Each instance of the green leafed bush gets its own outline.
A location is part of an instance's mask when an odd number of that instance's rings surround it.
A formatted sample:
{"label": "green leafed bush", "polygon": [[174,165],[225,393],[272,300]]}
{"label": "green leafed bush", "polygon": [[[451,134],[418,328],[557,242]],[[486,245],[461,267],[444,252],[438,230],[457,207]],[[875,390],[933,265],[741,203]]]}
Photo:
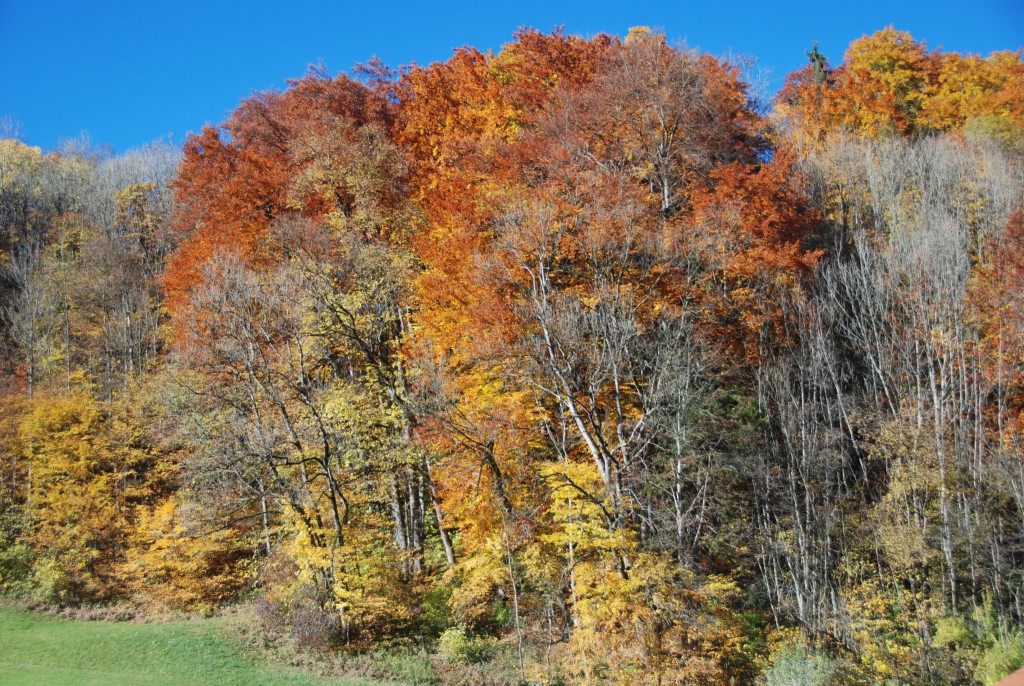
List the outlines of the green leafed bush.
{"label": "green leafed bush", "polygon": [[830,686],[836,665],[830,658],[810,648],[800,641],[784,645],[775,655],[771,666],[764,675],[765,686]]}

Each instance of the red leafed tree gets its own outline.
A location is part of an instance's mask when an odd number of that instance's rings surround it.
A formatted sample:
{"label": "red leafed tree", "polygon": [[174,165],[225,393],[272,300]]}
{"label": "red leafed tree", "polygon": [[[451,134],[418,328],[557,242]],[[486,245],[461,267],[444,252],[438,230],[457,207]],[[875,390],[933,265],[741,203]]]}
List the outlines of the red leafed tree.
{"label": "red leafed tree", "polygon": [[1020,297],[1024,289],[1024,211],[1018,209],[1012,213],[1002,234],[990,241],[987,261],[979,266],[971,294],[975,315],[979,318],[982,331],[981,348],[986,358],[987,382],[990,386],[995,403],[993,411],[1002,415],[997,425],[1013,434],[1012,440],[1007,436],[1001,436],[1003,441],[1015,444],[1019,451],[1021,442],[1020,433],[1024,427],[1024,300]]}
{"label": "red leafed tree", "polygon": [[[317,218],[335,209],[351,212],[350,199],[355,193],[349,177],[342,173],[331,176],[325,168],[312,170],[316,183],[296,184],[306,169],[325,160],[344,166],[366,156],[369,136],[361,130],[372,124],[378,138],[388,139],[392,107],[383,88],[372,88],[343,75],[332,79],[321,69],[315,69],[306,77],[290,82],[288,91],[259,93],[245,100],[224,125],[217,127],[206,126],[199,135],[190,135],[184,147],[184,157],[175,186],[177,208],[172,227],[184,237],[163,278],[169,306],[173,312],[183,306],[213,254],[229,248],[254,264],[267,263],[275,257],[265,240],[273,221],[287,212]],[[324,150],[327,141],[336,141],[333,150]]]}
{"label": "red leafed tree", "polygon": [[694,249],[710,269],[698,299],[702,300],[719,338],[735,350],[745,350],[747,357],[754,360],[763,326],[770,324],[780,315],[777,306],[779,292],[795,287],[802,279],[808,278],[822,253],[809,247],[819,216],[810,207],[800,188],[795,155],[784,148],[770,162],[760,165],[736,163],[723,166],[712,173],[713,186],[696,190],[693,200]]}

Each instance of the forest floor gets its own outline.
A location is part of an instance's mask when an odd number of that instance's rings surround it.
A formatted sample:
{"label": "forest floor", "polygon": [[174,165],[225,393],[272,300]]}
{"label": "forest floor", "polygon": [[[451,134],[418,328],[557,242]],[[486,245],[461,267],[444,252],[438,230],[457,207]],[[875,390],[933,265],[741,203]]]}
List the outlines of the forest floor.
{"label": "forest floor", "polygon": [[152,623],[67,620],[20,611],[0,605],[0,686],[190,686],[194,685],[235,686],[370,686],[381,683],[362,679],[332,679],[316,676],[295,668],[266,664],[251,656],[232,637],[222,618]]}

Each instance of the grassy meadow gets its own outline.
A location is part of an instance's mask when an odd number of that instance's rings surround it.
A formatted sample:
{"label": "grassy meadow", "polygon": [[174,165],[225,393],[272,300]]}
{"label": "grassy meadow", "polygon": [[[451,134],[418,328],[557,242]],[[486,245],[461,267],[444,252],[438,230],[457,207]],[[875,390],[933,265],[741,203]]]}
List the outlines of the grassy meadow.
{"label": "grassy meadow", "polygon": [[195,685],[238,686],[369,686],[379,682],[357,679],[338,680],[314,676],[297,669],[263,664],[248,656],[230,637],[222,619],[152,623],[81,621],[52,618],[0,607],[0,686],[190,686]]}

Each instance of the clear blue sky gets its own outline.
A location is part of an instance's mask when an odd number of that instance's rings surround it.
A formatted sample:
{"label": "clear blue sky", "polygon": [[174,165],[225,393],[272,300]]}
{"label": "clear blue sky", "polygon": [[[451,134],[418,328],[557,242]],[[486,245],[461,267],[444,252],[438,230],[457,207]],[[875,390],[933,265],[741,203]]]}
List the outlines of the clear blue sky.
{"label": "clear blue sky", "polygon": [[170,135],[176,144],[205,123],[219,123],[251,91],[284,86],[285,79],[304,75],[307,65],[321,60],[335,73],[376,55],[392,66],[445,60],[456,46],[468,45],[498,51],[520,25],[548,31],[561,24],[570,33],[587,36],[602,32],[624,35],[631,26],[646,25],[662,29],[668,37],[719,55],[729,51],[755,56],[769,75],[768,86],[777,89],[786,73],[804,64],[804,53],[816,39],[822,51],[837,63],[849,41],[891,24],[934,47],[981,54],[1024,46],[1024,0],[978,0],[967,2],[878,0],[835,2],[746,2],[676,1],[569,2],[521,0],[415,3],[368,1],[228,2],[219,0],[166,2],[156,0],[55,2],[40,0],[0,0],[0,114],[16,121],[25,142],[51,150],[62,139],[87,133],[95,144],[105,144],[121,151]]}

